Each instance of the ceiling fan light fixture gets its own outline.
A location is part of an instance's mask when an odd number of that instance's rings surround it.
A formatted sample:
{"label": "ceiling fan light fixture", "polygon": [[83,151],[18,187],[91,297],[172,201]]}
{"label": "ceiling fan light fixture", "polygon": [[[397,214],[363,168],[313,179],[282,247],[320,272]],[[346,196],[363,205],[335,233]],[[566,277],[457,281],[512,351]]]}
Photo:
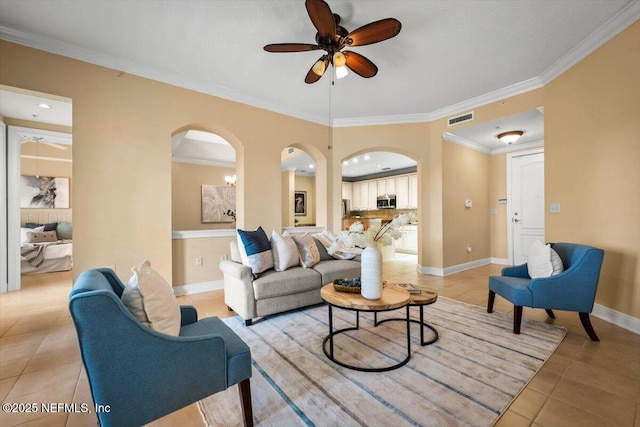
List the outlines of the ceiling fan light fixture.
{"label": "ceiling fan light fixture", "polygon": [[505,132],[498,135],[497,134],[497,138],[501,140],[503,142],[510,145],[518,140],[522,136],[524,132],[522,131],[508,131],[510,132]]}
{"label": "ceiling fan light fixture", "polygon": [[326,69],[325,64],[325,62],[321,59],[322,60],[318,60],[313,66],[312,69],[315,74],[319,76],[323,75]]}
{"label": "ceiling fan light fixture", "polygon": [[347,67],[343,66],[338,66],[340,67],[336,67],[336,78],[341,79],[347,76],[348,74],[348,72]]}
{"label": "ceiling fan light fixture", "polygon": [[340,51],[338,51],[334,53],[333,58],[333,64],[336,68],[344,66],[346,63],[346,56]]}

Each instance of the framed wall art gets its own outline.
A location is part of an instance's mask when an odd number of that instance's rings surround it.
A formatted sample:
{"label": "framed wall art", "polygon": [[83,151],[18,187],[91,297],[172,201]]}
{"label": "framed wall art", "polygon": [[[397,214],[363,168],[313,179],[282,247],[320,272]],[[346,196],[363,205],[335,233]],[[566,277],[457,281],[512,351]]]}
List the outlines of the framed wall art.
{"label": "framed wall art", "polygon": [[236,213],[236,188],[229,186],[202,185],[202,200],[201,204],[202,210],[202,223],[227,223],[235,221]]}
{"label": "framed wall art", "polygon": [[34,176],[29,176],[23,175],[20,179],[20,208],[63,208],[67,209],[70,207],[69,198],[69,178]]}
{"label": "framed wall art", "polygon": [[294,191],[294,214],[297,216],[305,216],[307,213],[307,195],[306,191]]}

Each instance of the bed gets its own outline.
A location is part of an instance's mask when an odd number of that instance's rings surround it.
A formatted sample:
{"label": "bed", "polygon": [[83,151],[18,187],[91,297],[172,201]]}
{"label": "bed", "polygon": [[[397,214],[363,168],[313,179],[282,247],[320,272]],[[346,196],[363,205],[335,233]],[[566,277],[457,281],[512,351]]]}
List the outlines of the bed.
{"label": "bed", "polygon": [[45,224],[28,223],[21,227],[21,274],[36,274],[71,270],[73,262],[73,246],[71,238],[71,223],[62,222]]}

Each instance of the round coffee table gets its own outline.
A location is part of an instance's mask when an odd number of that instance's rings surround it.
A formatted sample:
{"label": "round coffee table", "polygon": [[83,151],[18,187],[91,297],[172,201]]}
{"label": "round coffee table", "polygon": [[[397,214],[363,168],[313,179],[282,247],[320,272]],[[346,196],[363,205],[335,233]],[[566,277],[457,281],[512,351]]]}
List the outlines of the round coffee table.
{"label": "round coffee table", "polygon": [[[323,339],[323,352],[330,360],[339,365],[351,369],[367,372],[382,372],[396,369],[406,364],[411,357],[410,318],[409,308],[410,294],[405,290],[392,286],[384,288],[380,299],[376,300],[369,300],[362,297],[360,293],[356,293],[340,292],[335,290],[333,284],[327,284],[321,288],[321,297],[328,305],[329,334]],[[334,357],[334,336],[349,331],[360,329],[359,324],[359,316],[360,312],[378,312],[395,310],[406,306],[406,319],[396,319],[399,320],[405,320],[407,325],[407,357],[403,360],[396,364],[379,368],[371,368],[351,365],[339,360]],[[354,311],[356,312],[356,323],[355,327],[349,327],[333,331],[333,307]],[[327,352],[327,340],[329,343],[329,349]]]}
{"label": "round coffee table", "polygon": [[[421,289],[421,292],[417,294],[410,294],[410,300],[407,307],[415,306],[419,307],[419,320],[409,319],[412,322],[420,324],[420,344],[423,346],[435,343],[439,338],[439,333],[434,327],[424,321],[424,306],[432,304],[436,302],[438,297],[437,293],[431,290]],[[406,319],[400,318],[392,318],[379,321],[377,320],[377,316],[374,312],[374,323],[376,326],[381,323],[396,320],[403,321]],[[427,341],[424,340],[424,327],[430,328],[434,336],[431,340]],[[387,286],[393,287],[393,284],[388,284]]]}

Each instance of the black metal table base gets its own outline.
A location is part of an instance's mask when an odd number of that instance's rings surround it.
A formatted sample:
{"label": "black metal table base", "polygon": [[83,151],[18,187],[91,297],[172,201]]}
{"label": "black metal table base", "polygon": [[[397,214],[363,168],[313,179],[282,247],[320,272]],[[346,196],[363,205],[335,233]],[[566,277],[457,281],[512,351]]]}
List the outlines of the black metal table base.
{"label": "black metal table base", "polygon": [[[398,309],[384,310],[366,310],[354,309],[339,307],[347,310],[356,311],[356,326],[333,331],[333,320],[332,305],[328,303],[329,311],[329,334],[323,339],[323,351],[327,358],[337,364],[346,368],[366,372],[385,372],[399,368],[407,363],[411,357],[410,318],[409,305],[406,306],[406,319],[393,319],[396,320],[404,320],[407,325],[407,355],[405,359],[396,364],[379,368],[371,368],[351,365],[339,360],[334,357],[334,347],[333,336],[350,331],[359,329],[359,315],[361,311],[368,312],[374,312],[374,319],[378,318],[375,314],[379,311],[389,311]],[[329,349],[327,352],[327,341],[329,341]],[[373,325],[377,326],[375,320]]]}
{"label": "black metal table base", "polygon": [[[426,304],[410,304],[406,306],[408,308],[411,306],[419,306],[420,320],[410,319],[408,321],[415,323],[420,324],[420,342],[421,346],[429,345],[435,343],[439,338],[439,334],[437,330],[432,326],[424,321],[424,314],[423,309]],[[374,325],[376,326],[379,324],[389,321],[406,321],[402,318],[392,318],[386,319],[379,321],[377,319],[377,313],[374,313]],[[424,335],[424,327],[428,328],[433,332],[434,336],[431,340],[425,342]]]}

